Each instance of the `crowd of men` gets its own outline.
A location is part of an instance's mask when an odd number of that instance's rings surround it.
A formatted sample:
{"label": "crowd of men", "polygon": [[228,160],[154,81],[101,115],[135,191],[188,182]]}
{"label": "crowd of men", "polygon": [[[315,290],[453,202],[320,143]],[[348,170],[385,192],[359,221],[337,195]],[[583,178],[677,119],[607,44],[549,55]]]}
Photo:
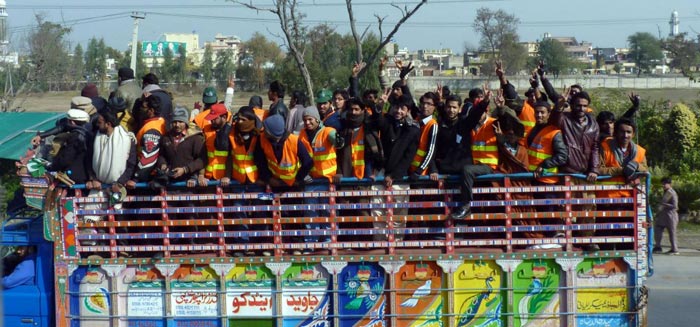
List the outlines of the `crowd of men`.
{"label": "crowd of men", "polygon": [[[284,101],[287,91],[280,81],[270,82],[267,97],[270,105],[264,106],[261,96],[251,96],[248,107],[232,108],[235,83],[230,81],[222,102],[214,87],[207,87],[203,93],[201,106],[197,104],[193,110],[174,104],[171,94],[160,88],[158,78],[152,73],[144,75],[139,86],[131,69],[123,68],[118,71],[119,87],[105,100],[99,96],[94,85],[89,85],[74,99],[66,117],[54,129],[39,134],[35,143],[52,136],[48,169],[65,175],[69,183],[85,184],[88,189],[101,190],[103,184],[110,184],[111,192],[119,194],[141,182],[157,188],[173,182],[185,182],[188,187],[205,186],[212,180],[241,191],[263,190],[269,186],[274,192],[301,191],[324,191],[342,178],[372,179],[384,182],[371,185],[372,190],[406,190],[412,186],[404,180],[417,180],[421,175],[434,182],[444,175],[462,175],[461,193],[456,199],[461,205],[451,209],[450,219],[463,220],[472,213],[473,188],[476,176],[494,173],[534,173],[533,185],[549,185],[561,183],[556,173],[584,174],[586,179],[573,179],[578,184],[626,184],[635,182],[635,173],[646,170],[645,149],[634,143],[636,127],[633,117],[639,105],[639,96],[630,95],[631,107],[619,120],[610,112],[599,112],[595,118],[590,97],[580,85],[573,85],[560,94],[552,87],[542,64],[532,73],[531,86],[522,99],[505,76],[500,62],[495,66],[501,89],[492,92],[487,86],[471,90],[464,101],[445,86],[421,95],[416,103],[408,84],[408,77],[413,67],[396,60],[401,77],[391,85],[383,68],[388,63],[384,58],[380,64],[382,90],[359,90],[358,74],[364,63],[354,65],[348,89],[320,90],[312,106],[303,92],[293,91],[288,106]],[[610,196],[631,196],[629,191],[582,192],[581,197]],[[304,242],[327,242],[329,237],[306,236]],[[308,210],[305,214],[310,217],[328,215],[322,210]],[[322,197],[307,197],[304,203],[315,204],[325,201]],[[328,229],[326,224],[306,224],[306,229]],[[386,220],[377,219],[374,228],[386,228]],[[394,196],[394,202],[408,202],[408,196]],[[370,214],[384,218],[384,209],[376,209]],[[534,197],[551,198],[557,194],[536,193]],[[584,250],[596,251],[599,245],[589,243]],[[576,223],[590,223],[593,218],[580,218]],[[372,203],[383,203],[383,198],[371,198]],[[375,240],[386,240],[386,235],[374,235]],[[522,224],[539,224],[534,220],[523,220]],[[533,233],[528,237],[545,237],[544,233]],[[599,182],[598,175],[614,176]],[[395,209],[394,214],[405,214],[406,209]],[[405,225],[393,220],[395,229]],[[593,230],[580,234],[593,236]],[[247,213],[235,213],[244,218]]]}

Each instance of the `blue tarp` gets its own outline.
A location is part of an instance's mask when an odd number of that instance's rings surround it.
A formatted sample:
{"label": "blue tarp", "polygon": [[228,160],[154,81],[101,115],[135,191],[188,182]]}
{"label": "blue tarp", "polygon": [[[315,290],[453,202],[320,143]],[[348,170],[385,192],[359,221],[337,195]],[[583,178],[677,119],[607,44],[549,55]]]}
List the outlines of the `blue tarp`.
{"label": "blue tarp", "polygon": [[30,140],[36,135],[38,131],[44,131],[54,127],[57,120],[65,116],[65,113],[22,112],[23,113],[0,113],[0,159],[18,160],[21,156],[25,154],[30,145]]}

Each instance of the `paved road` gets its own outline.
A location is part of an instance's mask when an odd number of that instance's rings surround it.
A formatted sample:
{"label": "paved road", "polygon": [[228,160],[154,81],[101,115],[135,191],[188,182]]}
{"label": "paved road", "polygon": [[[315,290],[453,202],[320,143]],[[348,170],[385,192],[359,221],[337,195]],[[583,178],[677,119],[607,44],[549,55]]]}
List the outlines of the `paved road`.
{"label": "paved road", "polygon": [[681,248],[681,256],[654,255],[654,264],[655,272],[653,276],[648,279],[649,296],[648,327],[673,327],[700,326],[700,317],[698,317],[700,297],[700,254],[696,249]]}

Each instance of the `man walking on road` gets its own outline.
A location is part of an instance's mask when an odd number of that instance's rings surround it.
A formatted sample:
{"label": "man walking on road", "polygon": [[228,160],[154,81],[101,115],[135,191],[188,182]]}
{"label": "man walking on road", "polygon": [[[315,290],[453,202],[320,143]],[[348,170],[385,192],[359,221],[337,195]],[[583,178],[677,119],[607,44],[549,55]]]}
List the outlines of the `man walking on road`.
{"label": "man walking on road", "polygon": [[678,207],[678,196],[676,192],[672,187],[672,181],[670,177],[665,177],[662,181],[664,192],[661,203],[659,206],[654,228],[654,236],[655,240],[654,244],[653,253],[661,253],[662,251],[661,243],[664,229],[668,229],[669,236],[671,245],[671,249],[665,254],[674,255],[679,255],[677,240],[677,227],[679,218],[677,213]]}

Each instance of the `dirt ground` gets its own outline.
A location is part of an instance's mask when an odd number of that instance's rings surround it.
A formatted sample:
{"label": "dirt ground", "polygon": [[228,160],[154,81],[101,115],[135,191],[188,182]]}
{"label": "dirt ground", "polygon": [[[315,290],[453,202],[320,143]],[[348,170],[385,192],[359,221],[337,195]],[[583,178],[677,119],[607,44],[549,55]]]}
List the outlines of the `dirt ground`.
{"label": "dirt ground", "polygon": [[[65,111],[69,108],[70,100],[73,96],[79,95],[79,91],[74,92],[55,92],[39,94],[32,94],[28,96],[21,96],[16,99],[13,107],[20,107],[27,111],[56,112],[60,112]],[[646,89],[637,91],[643,99],[652,100],[670,100],[675,103],[678,102],[693,103],[700,100],[700,91],[696,89]],[[188,92],[178,92],[174,94],[175,103],[183,105],[188,109],[192,109],[193,105],[196,101],[201,100],[201,94],[198,88]],[[233,105],[237,107],[247,105],[249,98],[255,93],[247,92],[236,92]],[[260,92],[265,104],[267,103],[266,95],[264,92]],[[100,94],[106,95],[109,94],[109,90],[101,90]],[[223,99],[224,90],[219,90],[220,99]],[[466,90],[457,90],[459,94],[466,93]]]}

